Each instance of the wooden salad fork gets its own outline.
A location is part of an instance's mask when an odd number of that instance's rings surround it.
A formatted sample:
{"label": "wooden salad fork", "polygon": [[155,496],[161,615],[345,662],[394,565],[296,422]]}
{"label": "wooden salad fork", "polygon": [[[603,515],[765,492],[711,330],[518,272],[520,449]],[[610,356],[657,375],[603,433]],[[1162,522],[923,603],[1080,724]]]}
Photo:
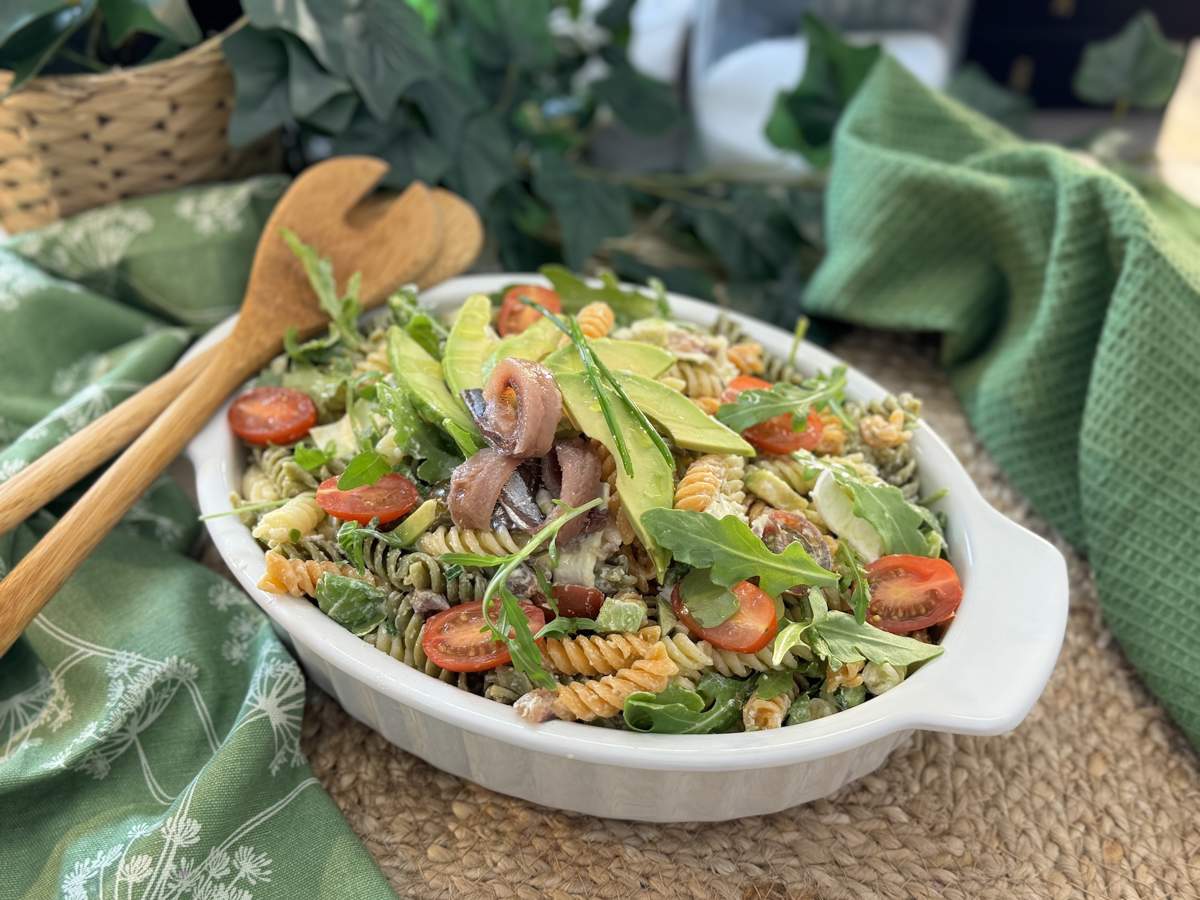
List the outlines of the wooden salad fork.
{"label": "wooden salad fork", "polygon": [[[368,213],[328,224],[349,228],[358,239],[338,244],[338,253],[317,243],[318,252],[332,259],[335,275],[343,280],[361,264],[358,247],[371,245],[393,248],[385,258],[372,260],[373,270],[364,271],[360,298],[364,310],[379,306],[397,286],[413,281],[423,289],[461,273],[475,261],[483,245],[483,230],[476,210],[458,196],[441,188],[430,190],[417,182],[397,197],[371,196],[358,205],[370,207]],[[218,353],[219,344],[180,364],[56,446],[0,486],[0,534],[10,530],[126,446],[185,388],[202,374]],[[309,170],[314,171],[333,164],[341,168],[347,159],[355,160],[355,176],[372,185],[383,165],[372,158],[366,167],[358,163],[364,159],[343,157]],[[302,338],[324,329],[329,320],[314,307],[305,307],[305,321],[295,323]],[[278,224],[305,235],[305,223],[290,218],[305,208],[291,207]]]}
{"label": "wooden salad fork", "polygon": [[[400,282],[417,279],[436,257],[441,243],[439,206],[454,206],[433,199],[435,193],[416,183],[389,205],[368,196],[387,166],[371,157],[339,157],[311,167],[296,178],[270,215],[257,246],[242,308],[232,334],[207,354],[205,366],[185,366],[186,383],[165,409],[0,583],[0,655],[7,651],[38,612],[231,393],[279,352],[287,329],[294,326],[303,334],[321,330],[329,321],[317,307],[303,269],[281,236],[281,227],[291,227],[304,242],[336,260],[339,285],[355,271],[362,271],[362,297],[378,303]],[[153,391],[152,399],[162,399],[164,390]]]}

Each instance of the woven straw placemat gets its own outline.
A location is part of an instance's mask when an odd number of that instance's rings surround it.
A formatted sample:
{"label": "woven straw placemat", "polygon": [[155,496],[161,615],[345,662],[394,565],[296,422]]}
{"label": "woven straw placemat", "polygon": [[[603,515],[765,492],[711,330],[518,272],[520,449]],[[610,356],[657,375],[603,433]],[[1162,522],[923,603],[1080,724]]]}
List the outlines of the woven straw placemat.
{"label": "woven straw placemat", "polygon": [[1200,897],[1200,766],[1196,756],[1137,680],[1101,621],[1088,568],[1014,494],[969,431],[956,399],[932,363],[930,348],[912,339],[859,332],[832,349],[890,388],[923,395],[928,420],[955,450],[991,502],[1004,513],[1055,541],[1068,558],[1072,591],[1067,638],[1056,670],[1042,700],[1013,735],[976,739],[922,732],[881,769],[828,799],[777,814],[718,824],[658,825],[601,820],[532,806],[454,778],[400,751],[341,711],[333,701],[313,689],[305,721],[303,745],[318,776],[403,898],[711,897],[750,900],[862,897],[1022,898],[1026,897],[1179,898]]}

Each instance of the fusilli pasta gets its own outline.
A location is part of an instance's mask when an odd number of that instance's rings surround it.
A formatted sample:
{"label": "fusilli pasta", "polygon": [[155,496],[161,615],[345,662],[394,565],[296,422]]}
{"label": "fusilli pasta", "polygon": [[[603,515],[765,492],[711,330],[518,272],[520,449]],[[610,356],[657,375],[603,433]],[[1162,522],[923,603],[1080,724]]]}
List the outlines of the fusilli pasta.
{"label": "fusilli pasta", "polygon": [[659,639],[661,630],[656,626],[649,626],[636,633],[601,635],[579,635],[570,638],[545,640],[544,655],[555,671],[564,675],[598,676],[613,673],[632,664],[637,659],[645,658]]}
{"label": "fusilli pasta", "polygon": [[596,339],[604,337],[609,334],[615,322],[614,312],[608,304],[602,301],[586,304],[576,315],[576,321],[585,337],[589,339]]}
{"label": "fusilli pasta", "polygon": [[707,512],[718,517],[733,514],[744,520],[746,516],[744,484],[745,460],[741,457],[710,454],[701,457],[692,462],[677,486],[674,498],[674,508],[697,512]]}
{"label": "fusilli pasta", "polygon": [[608,718],[620,714],[625,700],[630,694],[640,691],[659,693],[666,689],[672,677],[678,674],[678,668],[667,655],[666,647],[660,642],[653,645],[647,655],[612,675],[561,685],[557,688],[552,709],[557,718],[568,720],[591,721],[598,718]]}
{"label": "fusilli pasta", "polygon": [[739,372],[744,375],[758,375],[764,371],[764,351],[762,345],[755,341],[746,341],[732,344],[727,351],[727,359],[736,366]]}
{"label": "fusilli pasta", "polygon": [[448,578],[440,561],[425,552],[413,552],[407,556],[402,581],[405,586],[418,590],[431,590],[446,597],[451,604],[466,602],[474,602],[482,600],[488,580],[486,576],[477,570],[466,569],[456,577]]}
{"label": "fusilli pasta", "polygon": [[266,570],[258,585],[262,589],[278,593],[287,593],[296,597],[316,597],[316,584],[325,573],[332,573],[374,583],[374,578],[368,574],[361,574],[350,564],[286,557],[273,549],[265,554]]}
{"label": "fusilli pasta", "polygon": [[527,539],[524,535],[514,536],[504,527],[493,530],[462,529],[456,526],[442,526],[426,533],[418,539],[417,546],[422,552],[437,556],[452,553],[463,553],[497,555],[506,555],[518,551]]}
{"label": "fusilli pasta", "polygon": [[769,700],[753,695],[746,701],[742,711],[743,726],[747,732],[780,728],[797,692],[794,686]]}
{"label": "fusilli pasta", "polygon": [[316,502],[313,493],[302,493],[292,498],[281,507],[267,512],[260,518],[252,533],[255,538],[271,546],[295,542],[315,529],[325,515]]}

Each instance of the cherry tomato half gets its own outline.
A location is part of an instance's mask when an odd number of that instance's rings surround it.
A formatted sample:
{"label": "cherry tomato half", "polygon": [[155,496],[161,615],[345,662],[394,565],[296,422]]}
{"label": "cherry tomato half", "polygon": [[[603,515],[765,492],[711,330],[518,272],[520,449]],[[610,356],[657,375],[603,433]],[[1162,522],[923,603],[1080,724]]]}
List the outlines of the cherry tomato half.
{"label": "cherry tomato half", "polygon": [[605,598],[603,593],[598,589],[575,584],[563,584],[553,586],[552,592],[560,615],[567,617],[579,617],[594,618],[599,612]]}
{"label": "cherry tomato half", "polygon": [[311,398],[301,391],[282,387],[256,387],[238,396],[228,411],[228,421],[235,434],[247,443],[259,445],[292,443],[305,436],[317,422],[317,410]]}
{"label": "cherry tomato half", "polygon": [[[819,445],[824,425],[815,411],[810,408],[807,419],[807,427],[800,431],[794,430],[792,413],[785,413],[766,420],[743,431],[744,438],[761,451],[771,454],[787,454],[800,449],[813,450]],[[735,378],[728,384],[721,398],[722,402],[731,403],[745,390],[765,390],[772,387],[771,383],[755,377],[742,375]]]}
{"label": "cherry tomato half", "polygon": [[540,318],[540,312],[521,303],[521,297],[539,304],[554,313],[562,313],[562,303],[560,297],[554,290],[536,285],[518,285],[508,290],[504,296],[497,320],[497,330],[502,337],[524,331]]}
{"label": "cherry tomato half", "polygon": [[963,595],[962,585],[953,566],[945,560],[912,555],[888,555],[877,559],[866,568],[871,596],[866,622],[883,630],[897,634],[906,634],[948,621],[954,617]]}
{"label": "cherry tomato half", "polygon": [[320,484],[316,494],[316,503],[328,514],[340,519],[368,523],[373,518],[378,518],[380,524],[386,524],[401,518],[418,505],[420,497],[416,488],[410,480],[397,473],[388,473],[372,484],[360,486],[347,491],[337,489],[338,476],[331,477]]}
{"label": "cherry tomato half", "polygon": [[[490,631],[486,632],[482,601],[455,605],[431,617],[425,623],[422,639],[422,647],[427,657],[441,668],[456,672],[475,672],[487,670],[509,662],[511,658],[506,645],[495,640]],[[531,604],[522,602],[520,607],[527,617],[531,631],[536,634],[545,624],[544,612]]]}
{"label": "cherry tomato half", "polygon": [[732,592],[739,602],[739,609],[730,619],[712,628],[703,628],[690,616],[677,584],[672,595],[672,603],[675,613],[687,626],[689,630],[717,648],[737,652],[753,653],[762,649],[775,637],[778,627],[774,602],[771,597],[751,582],[743,581],[731,588]]}

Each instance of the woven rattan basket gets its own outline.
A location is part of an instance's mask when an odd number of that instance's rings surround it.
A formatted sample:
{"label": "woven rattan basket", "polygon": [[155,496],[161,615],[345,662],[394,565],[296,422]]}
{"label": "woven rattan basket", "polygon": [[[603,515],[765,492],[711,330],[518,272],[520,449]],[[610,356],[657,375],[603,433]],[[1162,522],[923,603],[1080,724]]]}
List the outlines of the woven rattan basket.
{"label": "woven rattan basket", "polygon": [[[13,233],[44,225],[67,215],[125,197],[146,194],[191,183],[234,178],[279,167],[278,141],[272,138],[236,150],[227,144],[226,131],[234,97],[233,78],[222,57],[220,34],[169,60],[100,74],[37,77],[0,103],[0,228]],[[0,71],[0,94],[11,80],[11,73]]]}

